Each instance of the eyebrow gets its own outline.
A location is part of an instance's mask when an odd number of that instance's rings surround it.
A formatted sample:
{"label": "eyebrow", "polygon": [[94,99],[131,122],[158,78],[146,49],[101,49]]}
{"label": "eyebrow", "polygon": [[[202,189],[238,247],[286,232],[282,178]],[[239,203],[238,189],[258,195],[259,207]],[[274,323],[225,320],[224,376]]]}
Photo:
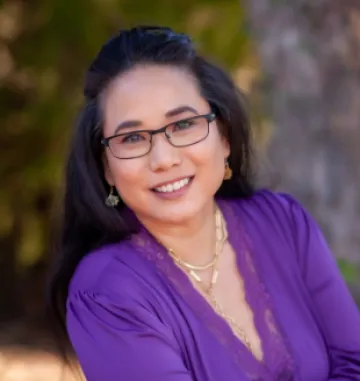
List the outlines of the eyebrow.
{"label": "eyebrow", "polygon": [[[186,105],[183,105],[170,110],[165,113],[165,117],[168,118],[176,116],[186,112],[190,112],[196,115],[199,115],[198,111],[194,108],[190,106]],[[142,125],[142,121],[138,120],[128,120],[119,124],[116,128],[113,134],[117,134],[120,130],[127,128],[136,127],[138,127]]]}

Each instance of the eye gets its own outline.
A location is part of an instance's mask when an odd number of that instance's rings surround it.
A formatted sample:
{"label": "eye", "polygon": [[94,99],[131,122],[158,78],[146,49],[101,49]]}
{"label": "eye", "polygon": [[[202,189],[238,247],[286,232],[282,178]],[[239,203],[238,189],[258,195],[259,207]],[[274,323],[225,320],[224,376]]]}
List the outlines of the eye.
{"label": "eye", "polygon": [[142,142],[147,139],[146,138],[144,135],[144,134],[134,132],[129,134],[117,136],[113,141],[112,143],[117,145],[126,144],[133,144]]}
{"label": "eye", "polygon": [[135,143],[143,140],[145,138],[142,135],[134,133],[135,134],[130,134],[123,137],[123,142],[126,143]]}
{"label": "eye", "polygon": [[187,119],[175,123],[174,126],[173,130],[182,130],[190,128],[195,125],[196,125],[196,120],[194,119]]}

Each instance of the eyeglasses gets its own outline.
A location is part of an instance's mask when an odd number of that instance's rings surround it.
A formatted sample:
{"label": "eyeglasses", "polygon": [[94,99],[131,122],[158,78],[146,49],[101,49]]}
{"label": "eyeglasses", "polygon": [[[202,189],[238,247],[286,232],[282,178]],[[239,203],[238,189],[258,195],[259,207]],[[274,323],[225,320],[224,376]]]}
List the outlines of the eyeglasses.
{"label": "eyeglasses", "polygon": [[154,135],[164,133],[169,143],[175,147],[183,147],[192,145],[198,143],[207,138],[209,131],[209,124],[214,121],[216,116],[213,112],[188,118],[173,122],[157,130],[139,130],[118,134],[102,139],[101,143],[110,149],[113,156],[119,159],[129,159],[138,158],[146,155],[151,151],[152,145],[152,139]]}

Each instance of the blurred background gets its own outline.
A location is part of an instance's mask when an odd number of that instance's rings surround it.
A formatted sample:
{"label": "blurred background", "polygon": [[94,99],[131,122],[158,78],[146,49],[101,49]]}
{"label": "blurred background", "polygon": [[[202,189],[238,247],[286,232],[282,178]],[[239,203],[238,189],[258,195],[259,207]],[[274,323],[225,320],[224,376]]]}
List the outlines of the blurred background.
{"label": "blurred background", "polygon": [[259,181],[278,190],[290,192],[304,204],[320,224],[356,300],[360,302],[360,2],[350,0],[294,0],[290,2],[267,0],[0,0],[0,300],[0,380],[17,381],[70,380],[56,354],[56,346],[48,333],[44,307],[44,289],[53,246],[63,171],[68,141],[76,114],[83,103],[82,88],[83,76],[88,64],[103,43],[121,28],[141,23],[168,25],[179,31],[189,33],[202,53],[212,58],[232,73],[234,79],[248,96],[251,106],[255,140],[259,158]]}

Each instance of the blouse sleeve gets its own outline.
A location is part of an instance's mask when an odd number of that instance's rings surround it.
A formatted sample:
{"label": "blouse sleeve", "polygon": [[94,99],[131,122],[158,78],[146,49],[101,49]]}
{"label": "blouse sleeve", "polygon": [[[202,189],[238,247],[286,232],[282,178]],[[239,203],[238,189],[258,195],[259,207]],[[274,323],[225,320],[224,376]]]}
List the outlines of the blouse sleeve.
{"label": "blouse sleeve", "polygon": [[124,380],[141,381],[145,380],[170,381],[193,381],[183,362],[171,331],[154,315],[140,305],[118,300],[101,295],[79,292],[69,296],[67,306],[67,328],[69,336],[87,381],[120,381]]}
{"label": "blouse sleeve", "polygon": [[293,201],[292,206],[292,214],[296,228],[298,254],[303,276],[313,302],[314,310],[326,341],[330,357],[330,366],[331,370],[329,380],[348,381],[360,380],[360,313],[343,279],[335,261],[318,226],[297,202]]}

